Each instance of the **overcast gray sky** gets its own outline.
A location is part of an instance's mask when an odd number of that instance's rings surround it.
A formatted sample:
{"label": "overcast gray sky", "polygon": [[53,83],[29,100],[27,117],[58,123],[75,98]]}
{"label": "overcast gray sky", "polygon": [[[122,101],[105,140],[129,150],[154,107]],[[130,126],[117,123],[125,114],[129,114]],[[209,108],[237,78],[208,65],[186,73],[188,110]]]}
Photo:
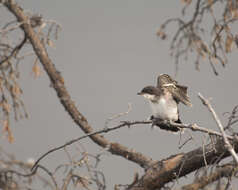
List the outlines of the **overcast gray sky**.
{"label": "overcast gray sky", "polygon": [[[49,50],[50,57],[63,76],[67,87],[80,111],[86,116],[89,122],[96,130],[104,127],[106,119],[115,114],[126,111],[128,103],[132,103],[132,111],[125,117],[121,118],[111,126],[122,120],[143,120],[150,116],[150,108],[144,99],[136,95],[145,85],[155,85],[157,74],[166,73],[174,76],[175,72],[174,60],[169,55],[169,43],[157,39],[156,32],[162,22],[166,19],[181,15],[182,5],[180,1],[136,0],[87,0],[69,1],[57,0],[45,1],[22,0],[18,1],[27,11],[42,14],[45,19],[55,20],[62,25],[63,29],[60,33],[59,38],[55,43],[55,48]],[[29,118],[16,122],[12,121],[11,124],[16,143],[9,145],[4,138],[1,142],[9,152],[14,152],[17,158],[24,160],[30,157],[37,158],[51,148],[60,145],[73,138],[83,135],[82,131],[75,125],[60,103],[44,71],[40,78],[34,79],[31,72],[33,59],[29,58],[20,64],[21,68],[21,85],[24,91],[23,98],[30,116]],[[216,126],[207,110],[201,103],[197,97],[197,93],[201,92],[205,97],[209,97],[222,121],[225,123],[223,112],[230,111],[237,103],[237,81],[238,57],[235,53],[230,56],[228,64],[225,69],[217,65],[219,76],[215,76],[207,62],[201,62],[201,72],[195,71],[192,61],[181,61],[176,79],[181,83],[189,86],[189,92],[193,105],[191,109],[180,104],[181,119],[186,123],[197,123],[201,126],[216,129]],[[109,139],[127,146],[158,160],[165,158],[173,154],[190,150],[199,146],[192,142],[181,150],[178,149],[179,136],[174,135],[157,129],[151,130],[149,125],[133,128],[120,130],[104,135]],[[108,153],[104,156],[100,165],[105,173],[109,190],[115,184],[125,184],[131,182],[135,171],[143,172],[138,166],[120,157],[113,156]],[[66,160],[65,152],[53,154],[43,161],[45,165],[52,168]],[[102,149],[89,140],[83,140],[83,145],[92,153],[98,153]],[[1,24],[6,20],[2,17]],[[172,31],[176,27],[170,27]]]}

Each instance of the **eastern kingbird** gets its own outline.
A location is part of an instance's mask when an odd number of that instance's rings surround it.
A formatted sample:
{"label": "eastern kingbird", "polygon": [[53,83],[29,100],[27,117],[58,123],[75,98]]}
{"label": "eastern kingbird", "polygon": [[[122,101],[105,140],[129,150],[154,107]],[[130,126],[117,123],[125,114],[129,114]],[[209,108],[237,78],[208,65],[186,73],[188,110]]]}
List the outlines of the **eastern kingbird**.
{"label": "eastern kingbird", "polygon": [[[185,104],[185,105],[192,106],[192,105],[187,94],[187,87],[185,86],[179,85],[177,81],[173,80],[170,76],[166,74],[163,74],[158,76],[157,83],[157,87],[151,86],[147,86],[141,90],[142,91],[138,93],[138,95],[142,95],[144,98],[148,99],[152,110],[152,115],[151,119],[155,118],[156,119],[171,121],[177,123],[181,123],[179,116],[178,105],[179,102],[181,102]],[[161,125],[156,125],[158,126],[162,129],[171,131],[176,132],[180,130],[180,128],[159,124]]]}

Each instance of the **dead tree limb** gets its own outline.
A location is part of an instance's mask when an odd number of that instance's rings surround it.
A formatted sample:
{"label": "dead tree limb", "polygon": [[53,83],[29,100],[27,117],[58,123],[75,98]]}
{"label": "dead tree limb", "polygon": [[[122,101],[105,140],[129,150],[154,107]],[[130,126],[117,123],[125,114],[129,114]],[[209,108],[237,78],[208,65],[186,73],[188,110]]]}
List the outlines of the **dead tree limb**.
{"label": "dead tree limb", "polygon": [[[168,158],[157,162],[147,170],[143,176],[131,187],[128,189],[133,190],[149,190],[162,188],[165,184],[181,177],[185,176],[190,173],[195,171],[200,168],[204,167],[206,165],[211,165],[215,163],[219,163],[219,161],[231,155],[224,145],[223,138],[218,138],[215,144],[211,143],[205,146],[206,147],[201,147],[186,153],[182,153],[171,156]],[[234,150],[238,152],[238,142],[230,142],[234,146]],[[207,162],[205,164],[204,158]]]}

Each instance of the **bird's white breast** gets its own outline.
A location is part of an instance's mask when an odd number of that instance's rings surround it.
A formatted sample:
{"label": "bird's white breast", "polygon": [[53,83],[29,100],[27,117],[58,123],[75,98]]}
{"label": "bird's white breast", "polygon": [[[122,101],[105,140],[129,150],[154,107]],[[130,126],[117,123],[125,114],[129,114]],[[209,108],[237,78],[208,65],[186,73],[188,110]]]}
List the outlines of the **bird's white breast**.
{"label": "bird's white breast", "polygon": [[178,120],[178,110],[177,105],[175,101],[169,102],[164,99],[166,98],[161,98],[156,102],[152,102],[150,101],[149,100],[153,115],[153,116],[157,117],[157,118],[169,120],[176,121]]}

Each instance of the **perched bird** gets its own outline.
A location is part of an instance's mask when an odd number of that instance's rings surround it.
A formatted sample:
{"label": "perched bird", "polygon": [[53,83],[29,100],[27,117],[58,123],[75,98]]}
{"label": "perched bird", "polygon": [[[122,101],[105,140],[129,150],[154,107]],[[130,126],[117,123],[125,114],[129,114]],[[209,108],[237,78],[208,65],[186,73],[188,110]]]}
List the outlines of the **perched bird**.
{"label": "perched bird", "polygon": [[[150,105],[152,110],[152,118],[156,118],[157,119],[171,121],[169,122],[181,123],[181,121],[179,117],[178,104],[180,102],[190,106],[192,105],[187,94],[187,88],[186,86],[178,85],[177,81],[173,80],[170,76],[166,74],[163,74],[158,76],[157,87],[151,86],[147,86],[142,89],[138,94],[149,100]],[[171,131],[176,132],[180,130],[180,128],[166,125],[159,124],[161,125],[157,125],[162,129]]]}

